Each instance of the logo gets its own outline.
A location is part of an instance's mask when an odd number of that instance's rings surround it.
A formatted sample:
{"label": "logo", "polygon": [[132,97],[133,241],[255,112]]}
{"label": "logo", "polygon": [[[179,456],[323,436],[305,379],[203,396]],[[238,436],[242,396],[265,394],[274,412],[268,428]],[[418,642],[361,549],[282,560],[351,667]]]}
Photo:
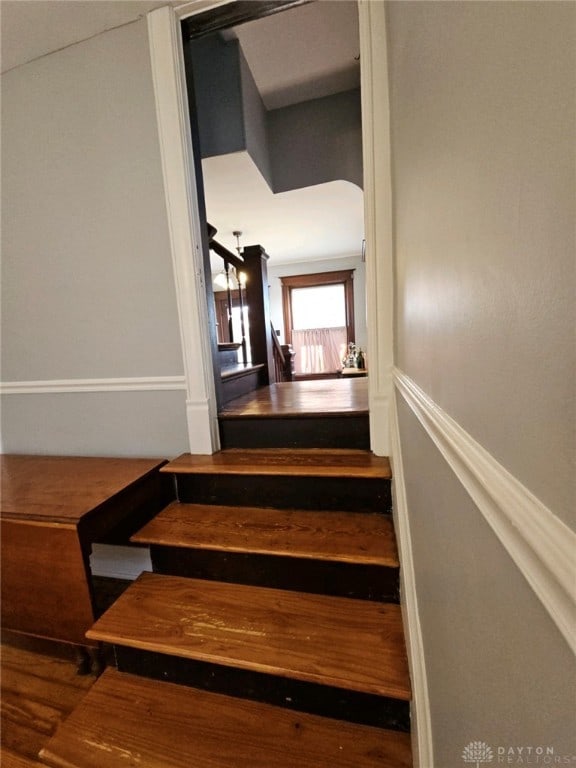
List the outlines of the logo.
{"label": "logo", "polygon": [[462,758],[465,763],[470,763],[475,765],[475,768],[480,768],[481,764],[493,762],[494,756],[491,747],[483,741],[472,741],[463,749]]}

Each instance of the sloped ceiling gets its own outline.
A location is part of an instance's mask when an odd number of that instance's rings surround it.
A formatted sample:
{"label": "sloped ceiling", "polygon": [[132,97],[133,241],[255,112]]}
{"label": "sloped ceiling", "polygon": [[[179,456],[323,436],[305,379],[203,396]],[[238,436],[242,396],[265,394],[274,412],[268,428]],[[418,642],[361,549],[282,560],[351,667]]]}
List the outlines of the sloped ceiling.
{"label": "sloped ceiling", "polygon": [[358,17],[356,3],[348,0],[322,0],[234,28],[229,35],[237,36],[265,106],[269,109],[275,109],[299,102],[322,97],[359,87],[360,79]]}

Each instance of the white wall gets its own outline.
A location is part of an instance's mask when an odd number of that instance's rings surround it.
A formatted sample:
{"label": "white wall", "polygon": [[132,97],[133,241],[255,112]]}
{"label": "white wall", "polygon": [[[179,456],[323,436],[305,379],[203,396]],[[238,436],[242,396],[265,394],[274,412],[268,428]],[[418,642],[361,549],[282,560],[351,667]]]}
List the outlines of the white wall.
{"label": "white wall", "polygon": [[280,340],[284,344],[284,326],[282,304],[282,286],[280,278],[288,276],[354,269],[354,294],[356,343],[366,350],[367,343],[365,281],[365,265],[360,255],[330,260],[318,260],[302,262],[292,262],[276,266],[269,264],[268,273],[270,292],[270,304],[271,318],[275,329],[281,331]]}
{"label": "white wall", "polygon": [[[525,2],[469,3],[392,2],[387,5],[390,71],[396,286],[396,363],[421,389],[561,521],[574,527],[575,500],[574,385],[576,378],[574,334],[575,202],[574,166],[576,11],[574,3]],[[436,768],[461,768],[463,748],[474,739],[505,747],[551,746],[557,763],[574,759],[574,659],[553,620],[404,400],[399,395],[399,421],[423,644],[428,680]],[[520,765],[517,755],[506,764]]]}
{"label": "white wall", "polygon": [[106,392],[108,380],[183,376],[183,367],[157,133],[146,24],[142,19],[19,67],[2,76],[2,378],[4,382],[95,380],[97,392],[5,395],[3,405],[3,450],[20,452],[134,455],[175,454],[186,449],[185,391],[172,391]]}

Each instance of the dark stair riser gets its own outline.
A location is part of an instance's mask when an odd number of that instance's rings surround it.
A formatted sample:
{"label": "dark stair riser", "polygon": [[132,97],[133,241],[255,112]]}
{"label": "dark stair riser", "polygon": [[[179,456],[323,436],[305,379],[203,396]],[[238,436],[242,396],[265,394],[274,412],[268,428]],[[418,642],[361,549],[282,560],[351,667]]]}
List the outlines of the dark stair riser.
{"label": "dark stair riser", "polygon": [[105,521],[109,521],[105,535],[97,538],[98,543],[129,545],[130,536],[151,520],[165,507],[176,498],[175,484],[171,475],[154,472],[109,499],[80,521],[80,530],[85,526],[90,527],[93,518],[97,517],[102,525]]}
{"label": "dark stair riser", "polygon": [[256,554],[225,552],[152,545],[151,554],[154,571],[163,574],[267,587],[334,596],[386,602],[399,602],[399,569],[379,566],[329,562],[309,559]]}
{"label": "dark stair riser", "polygon": [[113,646],[119,671],[202,689],[209,691],[267,703],[290,709],[352,722],[406,732],[410,730],[409,702],[357,692],[224,666],[122,646]]}
{"label": "dark stair riser", "polygon": [[302,418],[265,418],[243,419],[219,418],[221,445],[223,449],[238,448],[340,448],[370,450],[369,419],[367,414],[350,416],[334,417],[313,416]]}
{"label": "dark stair riser", "polygon": [[272,507],[286,509],[304,509],[391,513],[391,491],[390,480],[369,478],[322,477],[231,474],[189,474],[181,473],[176,475],[178,498],[180,502],[241,506]]}

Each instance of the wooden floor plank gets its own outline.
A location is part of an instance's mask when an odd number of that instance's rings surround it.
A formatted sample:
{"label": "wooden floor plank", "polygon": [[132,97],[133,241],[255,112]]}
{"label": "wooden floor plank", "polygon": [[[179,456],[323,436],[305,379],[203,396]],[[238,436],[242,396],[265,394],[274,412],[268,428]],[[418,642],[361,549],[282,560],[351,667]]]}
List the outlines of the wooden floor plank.
{"label": "wooden floor plank", "polygon": [[337,379],[300,381],[278,383],[265,387],[261,387],[255,391],[233,400],[226,404],[218,415],[222,418],[301,417],[323,415],[344,416],[368,412],[368,393],[367,380]]}
{"label": "wooden floor plank", "polygon": [[11,751],[0,746],[0,766],[3,768],[40,768],[45,764]]}
{"label": "wooden floor plank", "polygon": [[410,688],[400,609],[398,605],[386,604],[263,588],[143,573],[87,634],[91,639],[312,682],[406,700],[410,699]]}
{"label": "wooden floor plank", "polygon": [[390,463],[387,457],[378,457],[367,451],[340,449],[299,449],[232,449],[221,451],[211,455],[198,455],[184,454],[164,466],[160,471],[165,472],[188,474],[229,474],[352,478],[359,479],[391,479]]}
{"label": "wooden floor plank", "polygon": [[93,678],[78,676],[74,661],[54,657],[9,645],[2,644],[2,668],[0,712],[1,716],[1,741],[3,749],[17,754],[23,759],[35,760],[42,746],[53,734],[60,723],[80,701],[93,683]]}
{"label": "wooden floor plank", "polygon": [[108,670],[97,682],[84,700],[42,752],[41,759],[54,768],[123,768],[128,765],[137,765],[142,768],[320,768],[411,768],[409,735],[299,713],[258,703],[195,690],[168,683],[154,681]]}
{"label": "wooden floor plank", "polygon": [[166,508],[130,539],[136,543],[221,551],[265,554],[297,558],[399,567],[392,519],[383,515],[331,511],[325,512],[175,503]]}

